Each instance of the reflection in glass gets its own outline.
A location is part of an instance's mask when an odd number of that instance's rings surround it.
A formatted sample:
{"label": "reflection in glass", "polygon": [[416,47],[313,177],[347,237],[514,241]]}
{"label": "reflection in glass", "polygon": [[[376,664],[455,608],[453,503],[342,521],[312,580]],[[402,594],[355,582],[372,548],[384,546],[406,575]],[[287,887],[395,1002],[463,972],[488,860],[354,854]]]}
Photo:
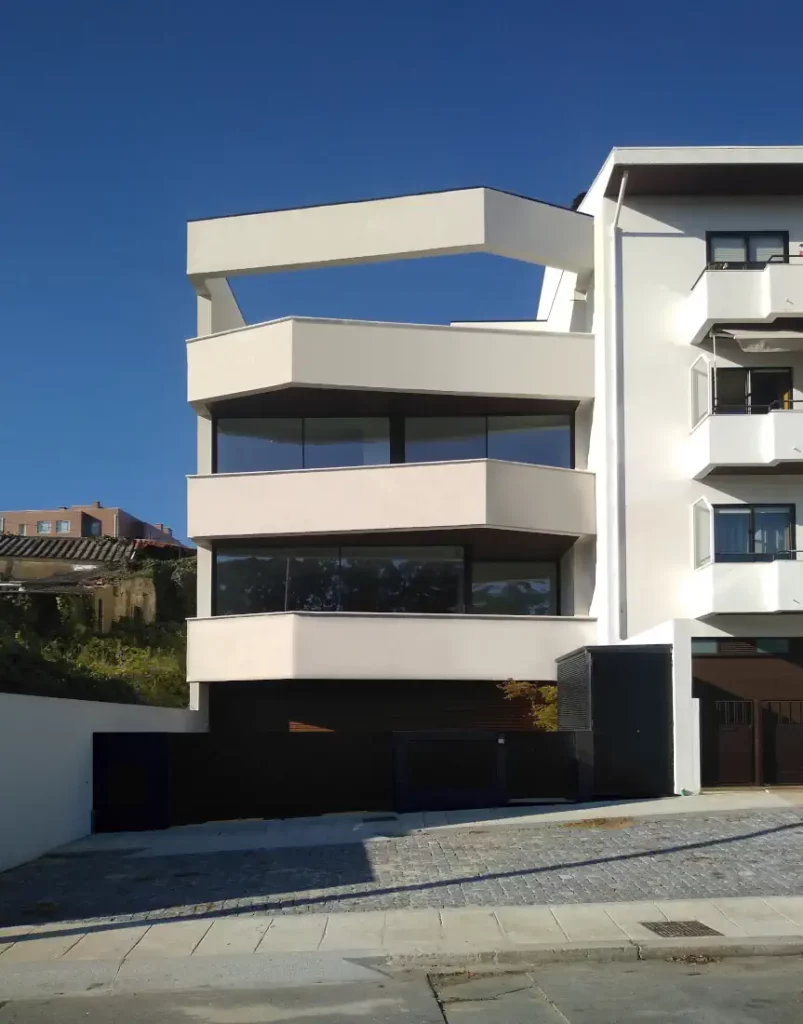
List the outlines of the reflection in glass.
{"label": "reflection in glass", "polygon": [[485,458],[487,450],[486,439],[486,419],[483,415],[462,417],[408,417],[405,421],[405,462],[452,461]]}
{"label": "reflection in glass", "polygon": [[463,611],[463,551],[462,547],[398,548],[367,548],[343,548],[341,554],[341,608],[345,611],[401,612],[434,614]]}
{"label": "reflection in glass", "polygon": [[572,454],[571,417],[567,415],[515,415],[511,416],[489,416],[487,420],[488,430],[488,458],[557,467],[572,468]]}
{"label": "reflection in glass", "polygon": [[286,610],[302,611],[339,611],[339,567],[338,548],[332,549],[299,549],[288,553]]}
{"label": "reflection in glass", "polygon": [[471,608],[475,613],[506,615],[557,615],[557,566],[553,563],[523,562],[477,562],[472,568]]}
{"label": "reflection in glass", "polygon": [[230,615],[284,611],[288,571],[288,552],[280,549],[234,548],[216,552],[216,587],[215,614]]}
{"label": "reflection in glass", "polygon": [[330,417],[326,418],[307,418],[304,422],[304,468],[322,468],[388,464],[390,460],[389,423],[387,418],[361,418]]}
{"label": "reflection in glass", "polygon": [[248,472],[298,469],[302,468],[302,422],[300,418],[221,418],[216,421],[216,471],[222,473]]}

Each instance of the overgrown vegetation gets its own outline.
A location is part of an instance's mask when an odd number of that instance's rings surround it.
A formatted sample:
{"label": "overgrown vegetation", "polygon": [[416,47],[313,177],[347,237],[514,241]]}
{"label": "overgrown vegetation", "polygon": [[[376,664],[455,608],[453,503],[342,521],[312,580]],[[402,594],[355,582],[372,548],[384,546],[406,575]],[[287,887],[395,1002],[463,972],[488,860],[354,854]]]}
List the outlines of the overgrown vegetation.
{"label": "overgrown vegetation", "polygon": [[552,684],[513,680],[512,679],[499,684],[499,688],[503,693],[506,699],[517,700],[523,699],[527,700],[530,706],[530,715],[534,724],[539,731],[557,731],[558,727],[557,702],[557,686]]}
{"label": "overgrown vegetation", "polygon": [[60,697],[181,707],[187,704],[185,657],[186,641],[185,618],[195,613],[195,558],[172,561],[144,561],[132,569],[116,569],[104,575],[107,584],[136,576],[153,578],[157,602],[157,622],[149,624],[127,619],[116,623],[109,634],[99,633],[93,620],[91,599],[81,595],[18,594],[0,596],[0,691]]}

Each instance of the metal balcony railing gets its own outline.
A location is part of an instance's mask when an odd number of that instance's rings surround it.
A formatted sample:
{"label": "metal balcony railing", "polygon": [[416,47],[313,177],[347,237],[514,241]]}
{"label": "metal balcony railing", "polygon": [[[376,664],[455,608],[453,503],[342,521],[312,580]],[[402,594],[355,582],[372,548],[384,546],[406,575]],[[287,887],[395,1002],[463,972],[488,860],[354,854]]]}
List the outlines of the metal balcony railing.
{"label": "metal balcony railing", "polygon": [[708,271],[747,270],[763,270],[770,264],[792,264],[803,266],[803,253],[799,254],[779,254],[771,256],[765,261],[711,261],[706,263],[692,286],[692,292]]}

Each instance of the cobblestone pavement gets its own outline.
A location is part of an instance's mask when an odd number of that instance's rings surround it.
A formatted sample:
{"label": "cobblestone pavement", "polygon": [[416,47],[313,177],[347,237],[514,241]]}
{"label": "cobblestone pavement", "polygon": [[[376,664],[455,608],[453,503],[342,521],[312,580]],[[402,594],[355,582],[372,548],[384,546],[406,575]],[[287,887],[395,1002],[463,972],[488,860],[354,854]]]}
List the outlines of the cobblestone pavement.
{"label": "cobblestone pavement", "polygon": [[641,820],[623,819],[568,825],[500,826],[431,831],[357,844],[135,858],[119,852],[50,855],[0,875],[0,925],[94,918],[119,921],[158,920],[207,914],[334,912],[481,905],[521,905],[665,899],[803,894],[803,810]]}

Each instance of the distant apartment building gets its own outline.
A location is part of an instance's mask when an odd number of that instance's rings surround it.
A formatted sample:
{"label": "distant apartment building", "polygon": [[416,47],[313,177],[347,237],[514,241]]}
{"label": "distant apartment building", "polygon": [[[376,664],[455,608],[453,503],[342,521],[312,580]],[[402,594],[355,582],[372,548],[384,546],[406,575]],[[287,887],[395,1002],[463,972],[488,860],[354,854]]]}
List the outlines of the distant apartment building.
{"label": "distant apartment building", "polygon": [[36,510],[0,511],[0,535],[33,536],[57,536],[65,538],[92,537],[106,537],[157,540],[175,544],[170,528],[161,523],[151,524],[141,520],[118,507],[104,507],[97,501],[87,505],[62,506],[56,509]]}

